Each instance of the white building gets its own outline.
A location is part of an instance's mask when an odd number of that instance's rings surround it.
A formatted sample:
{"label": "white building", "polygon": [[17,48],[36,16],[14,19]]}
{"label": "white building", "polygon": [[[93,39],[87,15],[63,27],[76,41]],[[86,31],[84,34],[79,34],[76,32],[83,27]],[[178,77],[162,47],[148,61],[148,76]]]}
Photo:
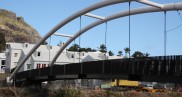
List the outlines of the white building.
{"label": "white building", "polygon": [[6,46],[6,71],[8,71],[8,72],[15,67],[16,67],[21,54],[21,51],[23,48],[22,44],[12,43],[7,43]]}
{"label": "white building", "polygon": [[[25,71],[30,69],[43,68],[48,66],[50,62],[56,54],[60,48],[63,44],[59,45],[61,46],[56,46],[42,45],[37,49],[25,63],[21,68],[20,71]],[[64,50],[60,56],[58,58],[55,63],[60,65],[74,63],[90,61],[104,60],[105,59],[121,58],[122,57],[116,56],[108,56],[108,54],[104,55],[106,54],[99,52],[76,52]],[[16,67],[27,54],[34,46],[36,44],[22,43],[7,43],[6,50],[6,61],[7,59],[6,65],[6,69],[8,73],[11,69],[12,69]]]}
{"label": "white building", "polygon": [[5,65],[6,61],[6,58],[5,53],[0,53],[0,73],[4,73],[5,72],[5,68],[6,64]]}

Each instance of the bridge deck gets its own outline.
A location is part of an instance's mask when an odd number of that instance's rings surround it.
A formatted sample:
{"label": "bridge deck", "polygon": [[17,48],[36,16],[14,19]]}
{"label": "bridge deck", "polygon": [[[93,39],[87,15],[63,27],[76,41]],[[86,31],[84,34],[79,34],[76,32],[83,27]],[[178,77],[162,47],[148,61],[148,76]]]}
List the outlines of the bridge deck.
{"label": "bridge deck", "polygon": [[35,69],[17,73],[16,76],[16,82],[33,81],[42,81],[66,79],[124,79],[141,81],[145,81],[166,82],[170,82],[181,83],[182,81],[182,56],[168,56],[164,57],[161,56],[157,57],[141,58],[135,59],[137,58],[125,59],[106,60],[98,61],[93,61],[89,62],[77,63],[62,65],[55,65],[51,67],[48,67],[39,69]]}

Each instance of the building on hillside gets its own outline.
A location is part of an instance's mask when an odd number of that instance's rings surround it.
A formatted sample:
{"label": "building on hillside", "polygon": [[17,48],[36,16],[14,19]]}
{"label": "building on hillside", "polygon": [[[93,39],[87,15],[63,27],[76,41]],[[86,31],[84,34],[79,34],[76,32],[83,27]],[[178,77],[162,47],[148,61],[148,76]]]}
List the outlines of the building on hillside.
{"label": "building on hillside", "polygon": [[5,53],[0,53],[0,73],[5,73],[5,69],[6,63],[5,65],[6,61],[6,58]]}

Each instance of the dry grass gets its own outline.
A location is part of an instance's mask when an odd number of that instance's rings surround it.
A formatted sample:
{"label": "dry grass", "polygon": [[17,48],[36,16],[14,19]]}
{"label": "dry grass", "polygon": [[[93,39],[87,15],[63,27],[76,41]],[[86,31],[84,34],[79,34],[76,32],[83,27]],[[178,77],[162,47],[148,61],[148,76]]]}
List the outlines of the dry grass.
{"label": "dry grass", "polygon": [[5,79],[9,76],[11,75],[8,73],[0,73],[0,80],[4,80]]}
{"label": "dry grass", "polygon": [[132,91],[122,92],[118,92],[102,90],[97,90],[99,91],[93,90],[86,90],[72,89],[68,88],[55,90],[41,89],[33,89],[35,88],[29,89],[11,88],[12,89],[7,88],[3,88],[1,89],[0,90],[0,97],[182,97],[182,93],[178,92],[171,92],[173,91],[165,92],[158,92],[154,93],[148,92],[140,92]]}

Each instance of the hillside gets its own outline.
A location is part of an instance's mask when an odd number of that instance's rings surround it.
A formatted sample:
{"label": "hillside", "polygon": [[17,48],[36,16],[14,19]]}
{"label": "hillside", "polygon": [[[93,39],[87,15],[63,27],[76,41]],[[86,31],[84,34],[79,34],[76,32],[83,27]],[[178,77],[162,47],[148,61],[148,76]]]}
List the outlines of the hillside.
{"label": "hillside", "polygon": [[[6,34],[5,35],[5,41],[8,42],[9,42],[25,43],[26,42],[31,43],[35,43],[41,39],[41,37],[37,31],[28,24],[25,22],[23,17],[17,17],[15,13],[13,12],[2,9],[0,9],[0,33]],[[2,39],[2,36],[1,37]]]}

